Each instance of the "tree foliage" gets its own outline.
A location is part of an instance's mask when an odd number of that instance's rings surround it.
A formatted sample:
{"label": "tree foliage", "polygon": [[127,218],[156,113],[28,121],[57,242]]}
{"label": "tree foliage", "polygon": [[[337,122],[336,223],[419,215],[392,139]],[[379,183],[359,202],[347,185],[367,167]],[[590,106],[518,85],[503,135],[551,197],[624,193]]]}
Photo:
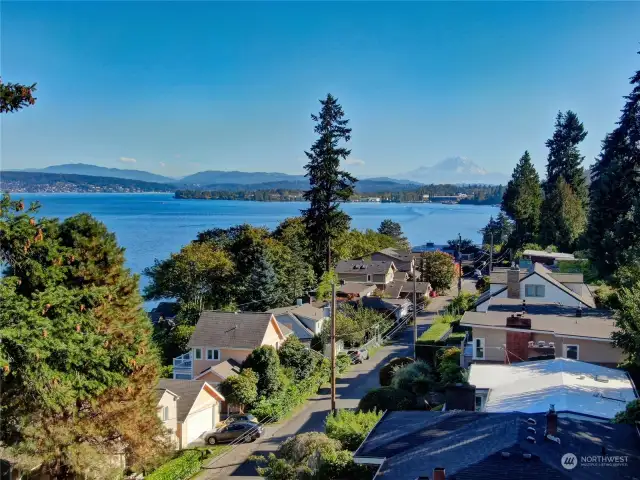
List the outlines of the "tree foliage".
{"label": "tree foliage", "polygon": [[616,324],[620,329],[612,334],[614,345],[620,348],[629,356],[629,360],[640,365],[640,281],[636,278],[634,284],[620,288],[617,295],[619,307],[615,314]]}
{"label": "tree foliage", "polygon": [[421,273],[421,282],[429,282],[434,290],[441,293],[450,288],[455,275],[454,259],[451,256],[443,252],[438,251],[426,252],[421,254],[419,265]]}
{"label": "tree foliage", "polygon": [[380,419],[383,412],[358,412],[342,409],[333,414],[328,414],[325,424],[325,431],[328,437],[340,441],[343,448],[354,452],[362,443],[366,437]]}
{"label": "tree foliage", "polygon": [[[381,314],[375,310],[368,308],[364,308],[360,305],[356,306],[349,304],[342,304],[336,313],[336,338],[344,341],[346,346],[357,346],[361,345],[373,337],[377,331],[380,335],[393,325],[393,319],[388,315]],[[328,343],[331,327],[330,322],[324,322],[322,332],[323,344]]]}
{"label": "tree foliage", "polygon": [[254,371],[250,368],[246,368],[238,375],[232,375],[219,384],[219,389],[227,402],[233,405],[237,405],[243,413],[245,406],[252,404],[257,400],[258,394],[257,387],[258,377]]}
{"label": "tree foliage", "polygon": [[411,410],[415,404],[415,396],[410,392],[392,387],[381,387],[373,389],[366,393],[361,399],[358,406],[358,410],[366,412],[373,411],[377,411],[381,412],[386,411]]}
{"label": "tree foliage", "polygon": [[616,128],[603,141],[601,153],[591,172],[590,197],[590,207],[588,235],[590,258],[600,274],[605,277],[610,275],[619,267],[629,263],[632,257],[640,258],[632,252],[640,250],[640,121],[640,69],[631,77],[632,92],[626,97],[626,101]]}
{"label": "tree foliage", "polygon": [[398,368],[409,364],[414,363],[414,359],[410,357],[400,357],[392,359],[380,369],[379,376],[379,382],[381,386],[390,386],[394,375]]}
{"label": "tree foliage", "polygon": [[36,90],[36,84],[29,85],[25,85],[13,83],[3,83],[0,78],[0,113],[9,113],[14,112],[31,105],[35,104],[37,98],[32,95]]}
{"label": "tree foliage", "polygon": [[493,242],[494,246],[505,244],[508,240],[513,230],[513,224],[502,210],[501,210],[495,220],[492,215],[487,225],[482,231],[483,235],[482,244],[490,246],[491,244],[491,235],[493,232]]}
{"label": "tree foliage", "polygon": [[542,192],[538,175],[533,165],[529,152],[525,151],[514,170],[511,179],[508,183],[502,200],[501,209],[514,223],[510,244],[516,248],[525,243],[534,240],[538,234],[540,222],[540,210],[542,202]]}
{"label": "tree foliage", "polygon": [[627,404],[625,410],[616,414],[614,418],[614,423],[623,423],[627,424],[636,425],[640,422],[640,400],[637,399],[632,401]]}
{"label": "tree foliage", "polygon": [[586,217],[584,208],[580,199],[575,193],[570,186],[561,175],[556,182],[555,188],[553,188],[545,199],[545,204],[548,212],[552,212],[553,219],[549,219],[545,222],[546,228],[541,233],[541,238],[544,244],[557,246],[562,251],[573,251],[579,239],[584,232],[586,227]]}
{"label": "tree foliage", "polygon": [[419,396],[424,395],[431,391],[435,383],[431,367],[426,363],[422,361],[418,361],[403,366],[397,367],[390,385],[394,388],[406,391]]}
{"label": "tree foliage", "polygon": [[89,478],[102,478],[112,468],[107,455],[125,452],[132,466],[143,465],[163,449],[161,425],[156,414],[154,392],[158,379],[158,358],[151,342],[151,328],[138,291],[138,279],[124,267],[124,251],[103,224],[85,213],[60,221],[37,217],[37,204],[25,211],[23,202],[3,196],[0,205],[0,254],[5,263],[5,274],[0,281],[0,320],[1,412],[0,441],[12,455],[27,457],[42,463],[46,472],[56,479],[82,474]]}
{"label": "tree foliage", "polygon": [[344,118],[344,112],[336,98],[329,94],[324,100],[320,100],[322,107],[318,115],[312,114],[311,119],[316,123],[314,130],[318,137],[309,151],[305,153],[309,161],[305,166],[310,184],[310,189],[304,193],[304,199],[310,202],[309,208],[302,211],[307,231],[312,247],[314,268],[318,276],[331,268],[327,256],[330,241],[337,239],[340,234],[349,229],[350,217],[339,209],[339,202],[348,200],[354,192],[354,185],[357,180],[348,172],[340,170],[340,162],[348,158],[350,151],[340,144],[350,141],[352,129],[347,126],[349,121]]}
{"label": "tree foliage", "polygon": [[296,380],[300,381],[308,377],[316,368],[317,364],[321,357],[316,353],[311,351],[304,345],[300,341],[297,337],[291,336],[283,343],[278,352],[280,362],[283,367],[292,369]]}
{"label": "tree foliage", "polygon": [[378,229],[378,233],[388,236],[392,238],[396,241],[396,247],[401,250],[410,250],[411,246],[407,238],[403,233],[400,223],[394,221],[390,219],[386,219],[381,222],[381,224]]}
{"label": "tree foliage", "polygon": [[252,369],[258,377],[257,388],[259,397],[267,397],[277,394],[283,387],[282,379],[280,375],[280,363],[278,355],[275,348],[266,344],[253,350],[243,363],[243,369]]}

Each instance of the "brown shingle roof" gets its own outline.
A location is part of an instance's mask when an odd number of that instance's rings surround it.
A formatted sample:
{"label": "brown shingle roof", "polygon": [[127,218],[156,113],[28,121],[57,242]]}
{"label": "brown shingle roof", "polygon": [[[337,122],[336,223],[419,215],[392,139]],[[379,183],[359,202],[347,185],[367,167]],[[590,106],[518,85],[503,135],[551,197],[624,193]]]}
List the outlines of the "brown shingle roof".
{"label": "brown shingle roof", "polygon": [[353,273],[374,274],[386,274],[391,267],[394,266],[393,262],[389,261],[380,261],[348,260],[341,260],[336,266],[334,271],[338,274],[349,274]]}
{"label": "brown shingle roof", "polygon": [[[161,389],[169,390],[179,396],[177,403],[177,421],[183,422],[192,408],[193,404],[206,382],[197,380],[160,379],[158,387]],[[216,389],[209,385],[214,394],[213,396],[220,401],[225,399]]]}
{"label": "brown shingle roof", "polygon": [[315,321],[319,321],[325,318],[324,309],[312,305],[307,303],[299,306],[297,305],[285,307],[271,309],[267,312],[276,315],[280,315],[286,313],[291,313],[297,316],[301,316],[309,319]]}
{"label": "brown shingle roof", "polygon": [[219,348],[241,348],[254,349],[261,345],[273,314],[265,312],[237,312],[203,311],[188,344],[190,348],[194,347],[209,346]]}

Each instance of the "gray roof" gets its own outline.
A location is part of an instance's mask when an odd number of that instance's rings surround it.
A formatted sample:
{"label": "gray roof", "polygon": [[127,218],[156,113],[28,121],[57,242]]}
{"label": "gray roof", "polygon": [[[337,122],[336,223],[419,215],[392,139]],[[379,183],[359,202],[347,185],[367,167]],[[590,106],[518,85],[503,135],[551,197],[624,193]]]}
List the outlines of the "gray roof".
{"label": "gray roof", "polygon": [[[523,308],[529,314],[540,314],[570,316],[575,316],[577,311],[577,307],[563,305],[556,303],[550,303],[541,298],[529,297],[522,299],[518,299],[495,297],[491,301],[488,307],[488,311],[493,312],[522,312]],[[582,308],[582,317],[597,317],[605,319],[613,319],[613,312],[605,309],[587,308]]]}
{"label": "gray roof", "polygon": [[373,284],[368,283],[352,282],[346,282],[342,284],[336,286],[336,291],[339,292],[350,295],[354,295],[365,296],[375,291],[377,287]]}
{"label": "gray roof", "polygon": [[402,251],[391,248],[387,248],[373,253],[372,255],[382,255],[386,257],[391,261],[393,261],[399,272],[400,271],[405,271],[407,272],[411,270],[411,264],[413,260],[414,256],[411,252],[406,251]]}
{"label": "gray roof", "polygon": [[236,361],[232,359],[227,360],[222,362],[209,368],[209,369],[221,378],[225,379],[232,375],[236,375],[241,373],[241,365]]}
{"label": "gray roof", "polygon": [[[169,390],[180,397],[177,402],[177,418],[178,422],[183,422],[189,413],[198,395],[206,382],[199,380],[187,380],[165,379],[160,379],[158,386],[160,389]],[[210,387],[218,394],[218,400],[223,398],[211,384]]]}
{"label": "gray roof", "polygon": [[286,313],[274,314],[277,320],[280,325],[290,331],[294,335],[301,340],[310,340],[313,336],[313,332],[306,327],[294,314],[289,312],[284,312]]}
{"label": "gray roof", "polygon": [[334,271],[338,274],[347,274],[356,273],[385,275],[391,267],[396,268],[392,261],[381,261],[349,260],[341,260],[336,266]]}
{"label": "gray roof", "polygon": [[[433,468],[444,468],[447,478],[458,480],[488,480],[593,479],[597,478],[624,479],[636,478],[640,467],[640,441],[634,427],[558,417],[557,435],[562,445],[544,439],[545,414],[490,413],[455,411],[445,412],[411,411],[386,412],[354,455],[357,462],[368,463],[374,459],[384,459],[375,479],[412,480],[419,478],[432,478]],[[577,456],[579,463],[582,456],[602,455],[603,446],[607,456],[627,456],[627,466],[616,468],[609,466],[578,466],[570,472],[561,467],[561,457],[568,452]],[[529,431],[528,418],[535,420],[534,432]],[[535,439],[535,444],[527,440],[530,435]],[[523,453],[532,454],[530,459],[524,458]]]}
{"label": "gray roof", "polygon": [[397,308],[405,305],[412,304],[409,300],[405,298],[399,299],[385,298],[370,296],[368,297],[364,297],[360,299],[362,306],[366,308],[395,310]]}
{"label": "gray roof", "polygon": [[[397,298],[403,293],[412,293],[414,289],[414,285],[412,281],[394,280],[385,286],[385,291],[389,296]],[[421,295],[424,296],[430,291],[431,287],[430,283],[426,282],[415,282],[416,291],[417,295]]]}
{"label": "gray roof", "polygon": [[[600,311],[592,316],[584,315],[587,311],[583,309],[583,317],[575,316],[576,309],[569,309],[560,314],[533,314],[527,311],[525,317],[531,319],[531,331],[562,335],[568,335],[578,337],[604,339],[610,339],[612,333],[619,330],[609,313]],[[506,319],[513,313],[502,311],[490,311],[484,312],[475,312],[469,311],[465,313],[460,321],[461,325],[476,327],[486,326],[496,328],[502,327],[506,328]]]}
{"label": "gray roof", "polygon": [[544,258],[548,258],[560,260],[576,260],[573,254],[564,253],[558,252],[551,252],[535,250],[528,250],[523,250],[523,256],[531,256]]}
{"label": "gray roof", "polygon": [[273,314],[266,312],[238,312],[202,311],[194,332],[189,340],[188,347],[209,346],[219,348],[239,348],[254,349],[261,345]]}
{"label": "gray roof", "polygon": [[291,313],[297,316],[301,316],[309,319],[315,321],[319,321],[325,318],[325,312],[323,307],[318,307],[308,303],[300,305],[296,305],[285,307],[276,308],[268,310],[267,312],[277,316],[286,313]]}

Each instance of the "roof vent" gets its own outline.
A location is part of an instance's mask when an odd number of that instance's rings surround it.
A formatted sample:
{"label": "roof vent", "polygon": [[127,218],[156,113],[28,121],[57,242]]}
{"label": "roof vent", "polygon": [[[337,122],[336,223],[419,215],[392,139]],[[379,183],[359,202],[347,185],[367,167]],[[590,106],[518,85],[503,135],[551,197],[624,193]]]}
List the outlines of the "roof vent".
{"label": "roof vent", "polygon": [[560,438],[556,436],[549,434],[548,433],[545,437],[545,438],[558,444],[559,446],[561,443]]}
{"label": "roof vent", "polygon": [[595,379],[596,381],[604,383],[608,383],[609,381],[608,377],[603,375],[596,375]]}
{"label": "roof vent", "polygon": [[536,443],[536,442],[535,438],[531,436],[527,436],[526,439],[528,441],[531,443]]}
{"label": "roof vent", "polygon": [[508,458],[512,455],[511,454],[510,452],[501,452],[502,458]]}
{"label": "roof vent", "polygon": [[530,453],[523,453],[523,458],[528,460],[532,458],[532,454]]}
{"label": "roof vent", "polygon": [[535,425],[537,424],[536,420],[530,417],[527,419],[527,423],[530,425]]}
{"label": "roof vent", "polygon": [[536,432],[535,428],[530,426],[527,429],[527,431],[533,434],[537,433]]}

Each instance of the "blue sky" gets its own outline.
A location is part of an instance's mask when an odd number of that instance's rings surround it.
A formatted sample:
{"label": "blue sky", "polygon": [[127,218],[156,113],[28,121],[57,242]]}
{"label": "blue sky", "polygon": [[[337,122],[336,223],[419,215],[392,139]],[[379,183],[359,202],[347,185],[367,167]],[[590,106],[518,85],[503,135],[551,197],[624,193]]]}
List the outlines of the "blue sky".
{"label": "blue sky", "polygon": [[2,168],[23,168],[73,162],[146,170],[168,175],[181,175],[209,169],[302,173],[304,154],[315,138],[309,114],[318,110],[318,99],[330,92],[339,98],[353,127],[351,172],[365,176],[402,173],[453,156],[466,156],[488,170],[509,173],[526,148],[542,173],[546,157],[545,140],[551,135],[556,111],[574,109],[590,132],[582,147],[588,165],[598,153],[603,136],[612,129],[629,88],[628,79],[640,65],[639,2],[480,3],[319,3],[91,2],[1,2],[1,68],[3,81],[38,82],[37,106],[2,118]]}

